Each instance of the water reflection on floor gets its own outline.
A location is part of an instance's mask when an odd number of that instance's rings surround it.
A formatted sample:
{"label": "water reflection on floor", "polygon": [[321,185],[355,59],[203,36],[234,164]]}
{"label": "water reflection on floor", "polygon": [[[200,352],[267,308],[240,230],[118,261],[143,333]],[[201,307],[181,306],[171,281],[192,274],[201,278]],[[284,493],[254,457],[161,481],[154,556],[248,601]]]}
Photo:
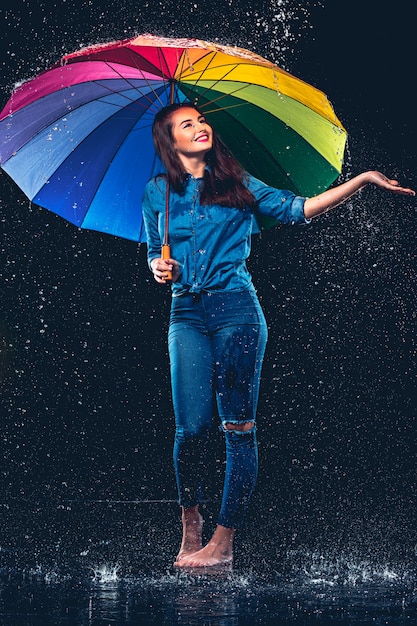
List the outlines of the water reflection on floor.
{"label": "water reflection on floor", "polygon": [[[344,554],[328,554],[299,547],[277,553],[268,560],[246,553],[243,545],[239,551],[233,569],[217,571],[176,571],[172,566],[173,550],[178,539],[178,515],[174,506],[159,503],[101,504],[47,504],[28,505],[17,503],[1,507],[0,594],[0,624],[6,626],[43,626],[69,624],[73,626],[142,625],[167,625],[248,626],[254,624],[417,624],[417,578],[413,562],[386,562]],[[156,526],[162,505],[164,509],[164,536],[160,536]]]}

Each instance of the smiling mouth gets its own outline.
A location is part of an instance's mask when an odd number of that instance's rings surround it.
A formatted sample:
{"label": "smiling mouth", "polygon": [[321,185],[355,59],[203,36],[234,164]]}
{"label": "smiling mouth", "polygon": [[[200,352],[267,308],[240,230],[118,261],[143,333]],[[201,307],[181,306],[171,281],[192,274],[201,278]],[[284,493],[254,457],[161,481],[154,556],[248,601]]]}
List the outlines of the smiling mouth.
{"label": "smiling mouth", "polygon": [[209,140],[209,136],[205,133],[198,136],[193,140],[196,142],[205,142]]}

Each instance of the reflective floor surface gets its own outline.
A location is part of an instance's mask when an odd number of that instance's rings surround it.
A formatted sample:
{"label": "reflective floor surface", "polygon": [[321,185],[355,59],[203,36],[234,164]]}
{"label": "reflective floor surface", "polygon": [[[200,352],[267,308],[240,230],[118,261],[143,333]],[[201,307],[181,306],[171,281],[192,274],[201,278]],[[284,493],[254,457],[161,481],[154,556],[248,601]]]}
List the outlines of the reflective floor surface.
{"label": "reflective floor surface", "polygon": [[178,510],[174,502],[15,502],[1,505],[0,594],[0,624],[10,626],[46,626],[64,624],[75,626],[203,624],[209,626],[248,626],[254,624],[417,624],[417,577],[412,554],[408,560],[407,551],[388,562],[375,554],[364,557],[354,551],[312,550],[295,542],[283,547],[280,533],[273,537],[268,526],[268,542],[259,543],[259,531],[253,527],[237,540],[234,568],[214,571],[176,571],[172,564],[179,537]]}

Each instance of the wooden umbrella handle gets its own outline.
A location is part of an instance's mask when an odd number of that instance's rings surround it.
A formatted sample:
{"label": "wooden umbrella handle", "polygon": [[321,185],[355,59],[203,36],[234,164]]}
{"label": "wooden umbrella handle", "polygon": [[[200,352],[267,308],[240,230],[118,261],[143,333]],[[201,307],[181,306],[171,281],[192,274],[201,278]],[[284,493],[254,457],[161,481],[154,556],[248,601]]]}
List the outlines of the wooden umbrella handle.
{"label": "wooden umbrella handle", "polygon": [[[166,260],[171,258],[170,244],[163,244],[162,247],[161,255],[163,260]],[[171,271],[167,271],[166,283],[172,281],[172,273]]]}

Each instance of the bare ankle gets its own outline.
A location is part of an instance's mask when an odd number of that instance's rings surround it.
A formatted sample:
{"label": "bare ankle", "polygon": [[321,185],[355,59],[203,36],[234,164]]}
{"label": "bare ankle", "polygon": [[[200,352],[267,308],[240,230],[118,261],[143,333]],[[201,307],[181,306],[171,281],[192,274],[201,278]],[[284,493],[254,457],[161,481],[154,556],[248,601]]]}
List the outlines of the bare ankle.
{"label": "bare ankle", "polygon": [[217,545],[228,546],[232,547],[236,530],[219,525],[217,525],[210,542]]}
{"label": "bare ankle", "polygon": [[182,521],[183,533],[181,547],[176,560],[183,558],[185,555],[193,553],[201,549],[202,545],[202,533],[203,519],[198,509],[198,506],[186,508],[182,507]]}
{"label": "bare ankle", "polygon": [[198,504],[197,506],[186,508],[182,506],[182,512],[181,514],[183,526],[187,526],[194,525],[202,523],[202,517],[199,511]]}

